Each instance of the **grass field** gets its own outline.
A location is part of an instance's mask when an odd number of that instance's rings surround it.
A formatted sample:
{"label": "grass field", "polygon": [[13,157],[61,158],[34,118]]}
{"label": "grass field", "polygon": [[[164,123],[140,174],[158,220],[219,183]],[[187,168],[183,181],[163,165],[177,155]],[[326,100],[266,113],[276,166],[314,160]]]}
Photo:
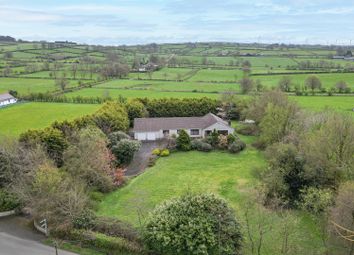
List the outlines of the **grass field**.
{"label": "grass field", "polygon": [[92,113],[101,105],[81,104],[50,103],[23,103],[1,108],[0,109],[0,135],[11,136],[16,136],[29,129],[35,129],[47,127],[56,120],[61,120],[70,119]]}
{"label": "grass field", "polygon": [[295,97],[290,97],[290,99],[293,100],[297,101],[299,105],[307,109],[318,111],[328,108],[334,109],[339,111],[348,112],[354,113],[352,109],[354,108],[354,97],[352,96],[337,96],[333,97],[325,96],[299,96]]}
{"label": "grass field", "polygon": [[[100,205],[97,213],[100,215],[111,216],[127,221],[137,226],[142,218],[137,215],[145,215],[164,200],[181,195],[186,192],[213,192],[225,198],[235,210],[238,218],[244,223],[244,210],[247,202],[252,200],[254,187],[257,181],[251,174],[252,170],[257,167],[265,167],[265,162],[262,153],[252,148],[248,145],[249,148],[237,155],[230,154],[226,152],[213,152],[209,153],[197,152],[181,152],[173,153],[170,157],[159,159],[154,167],[148,169],[144,173],[130,181],[126,186],[106,196]],[[293,212],[290,217],[298,220],[296,228],[296,235],[302,236],[301,245],[310,251],[314,251],[321,246],[320,240],[316,235],[317,231],[314,222],[305,214],[298,212]],[[279,231],[281,227],[279,216],[274,213],[268,217],[276,222],[271,233],[266,237],[264,250],[262,254],[266,254],[270,255],[279,254],[279,249],[281,237]],[[251,254],[249,251],[249,240],[246,238],[244,254]],[[253,138],[247,137],[246,142],[251,142]],[[255,224],[255,219],[252,220],[251,225]]]}
{"label": "grass field", "polygon": [[[322,83],[322,87],[326,88],[330,88],[335,87],[336,83],[339,81],[346,81],[349,87],[353,90],[354,88],[354,74],[350,73],[334,73],[330,74],[316,74],[320,79]],[[281,79],[283,75],[262,75],[258,76],[252,76],[253,79],[259,79],[265,87],[271,88],[272,87],[277,87],[278,85],[279,80]],[[305,81],[308,76],[307,74],[293,74],[289,75],[285,75],[291,78],[294,85],[297,85],[304,86]]]}
{"label": "grass field", "polygon": [[[55,85],[55,81],[51,79],[37,79],[15,78],[2,78],[4,77],[0,78],[0,93],[2,93],[6,92],[10,90],[14,90],[18,92],[20,94],[25,94],[37,92],[45,92],[57,90],[59,88]],[[69,87],[77,86],[77,81],[69,81]]]}
{"label": "grass field", "polygon": [[87,88],[81,90],[65,94],[67,96],[77,96],[79,95],[85,97],[97,97],[109,96],[113,98],[117,98],[121,96],[128,98],[141,98],[145,97],[150,98],[160,98],[173,97],[184,98],[182,97],[191,98],[195,98],[206,97],[217,98],[221,95],[215,93],[211,93],[177,92],[168,92],[148,90],[138,90],[116,89],[107,89],[91,88]]}

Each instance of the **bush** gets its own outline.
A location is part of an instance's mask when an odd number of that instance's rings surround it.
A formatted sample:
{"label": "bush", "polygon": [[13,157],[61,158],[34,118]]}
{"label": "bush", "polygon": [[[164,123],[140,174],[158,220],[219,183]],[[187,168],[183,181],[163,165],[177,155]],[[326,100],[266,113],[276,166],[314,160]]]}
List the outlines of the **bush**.
{"label": "bush", "polygon": [[230,144],[228,148],[229,152],[233,153],[237,153],[245,149],[246,148],[246,144],[242,141],[239,139],[236,140],[236,141],[231,144]]}
{"label": "bush", "polygon": [[153,252],[157,254],[225,254],[236,255],[241,253],[241,246],[242,238],[240,229],[240,225],[236,219],[232,209],[227,204],[223,199],[219,198],[212,194],[202,194],[196,195],[188,194],[179,198],[170,200],[157,207],[148,217],[144,235],[144,240],[148,248]]}
{"label": "bush", "polygon": [[202,151],[207,152],[211,151],[213,149],[211,145],[208,143],[202,141],[204,140],[196,139],[191,142],[191,148],[194,150]]}
{"label": "bush", "polygon": [[227,142],[229,145],[236,141],[236,139],[237,139],[235,135],[231,134],[228,134],[227,138]]}
{"label": "bush", "polygon": [[130,241],[137,241],[139,240],[139,236],[137,230],[127,223],[120,221],[119,219],[107,217],[97,217],[94,223],[93,230],[104,234],[110,236],[121,237],[129,240]]}
{"label": "bush", "polygon": [[109,147],[111,148],[116,145],[119,144],[117,143],[124,139],[130,139],[130,136],[124,132],[120,131],[116,131],[118,132],[113,132],[108,135],[109,143]]}
{"label": "bush", "polygon": [[131,100],[129,100],[125,105],[128,115],[130,123],[130,126],[133,126],[134,120],[136,118],[141,118],[147,115],[147,112],[144,105],[139,101],[135,99]]}
{"label": "bush", "polygon": [[319,189],[314,187],[310,187],[301,191],[301,201],[299,205],[299,207],[312,213],[317,214],[323,212],[332,205],[334,201],[333,197],[333,193],[332,190],[328,189]]}
{"label": "bush", "polygon": [[179,135],[176,140],[176,146],[178,150],[187,151],[191,150],[191,139],[187,132],[184,130],[180,130]]}
{"label": "bush", "polygon": [[141,146],[141,142],[132,140],[124,139],[123,139],[116,145],[112,147],[112,153],[116,156],[116,160],[117,164],[121,166],[124,165],[128,165],[132,160],[135,152],[139,150]]}
{"label": "bush", "polygon": [[170,155],[170,151],[167,149],[165,149],[161,151],[160,155],[161,157],[165,157]]}
{"label": "bush", "polygon": [[0,189],[0,212],[12,210],[16,208],[20,205],[18,198],[13,194],[8,192],[3,189]]}
{"label": "bush", "polygon": [[148,166],[151,167],[155,165],[156,163],[157,157],[155,156],[151,156],[148,160]]}
{"label": "bush", "polygon": [[237,133],[244,135],[250,136],[254,136],[259,135],[259,129],[257,125],[253,124],[249,124],[245,125],[241,125],[238,129],[237,127]]}
{"label": "bush", "polygon": [[84,247],[88,247],[97,249],[102,250],[110,254],[114,251],[113,255],[114,254],[126,253],[141,254],[143,253],[142,247],[138,243],[129,241],[119,237],[112,237],[101,233],[97,233],[92,231],[73,230],[65,234],[66,238],[72,241],[78,242]]}
{"label": "bush", "polygon": [[228,147],[228,141],[227,136],[223,135],[220,134],[218,137],[218,144],[217,146],[218,148],[224,150],[222,149],[227,149]]}
{"label": "bush", "polygon": [[90,210],[85,210],[78,216],[73,219],[73,226],[78,229],[90,229],[94,227],[96,217],[94,212]]}
{"label": "bush", "polygon": [[152,152],[152,156],[153,155],[159,156],[161,154],[161,150],[159,148],[155,148]]}

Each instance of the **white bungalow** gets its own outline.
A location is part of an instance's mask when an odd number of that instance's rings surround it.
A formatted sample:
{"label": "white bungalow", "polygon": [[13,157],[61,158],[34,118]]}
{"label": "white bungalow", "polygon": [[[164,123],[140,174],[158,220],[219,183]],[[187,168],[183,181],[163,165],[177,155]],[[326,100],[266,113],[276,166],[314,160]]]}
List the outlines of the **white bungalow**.
{"label": "white bungalow", "polygon": [[138,140],[151,140],[151,141],[160,139],[165,138],[169,136],[174,135],[178,136],[179,131],[183,129],[193,138],[198,138],[207,136],[214,130],[221,134],[227,135],[234,132],[234,129],[225,121],[215,115],[211,113],[209,113],[202,117],[179,117],[157,118],[136,118],[134,121],[134,126],[133,130],[134,134],[134,138]]}
{"label": "white bungalow", "polygon": [[10,94],[8,93],[3,93],[5,94],[0,94],[0,107],[5,106],[11,104],[13,104],[17,102],[17,99]]}

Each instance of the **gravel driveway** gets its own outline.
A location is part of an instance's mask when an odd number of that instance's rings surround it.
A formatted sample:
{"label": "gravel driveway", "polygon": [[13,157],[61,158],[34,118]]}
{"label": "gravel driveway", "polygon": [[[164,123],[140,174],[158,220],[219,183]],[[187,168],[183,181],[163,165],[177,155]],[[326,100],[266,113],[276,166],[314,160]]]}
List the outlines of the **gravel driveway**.
{"label": "gravel driveway", "polygon": [[128,167],[125,173],[126,176],[135,176],[142,172],[148,165],[149,159],[152,155],[151,153],[153,149],[158,148],[163,148],[166,146],[167,142],[166,140],[159,140],[157,141],[146,141],[142,142],[142,145],[139,151],[135,153],[133,160],[129,166]]}

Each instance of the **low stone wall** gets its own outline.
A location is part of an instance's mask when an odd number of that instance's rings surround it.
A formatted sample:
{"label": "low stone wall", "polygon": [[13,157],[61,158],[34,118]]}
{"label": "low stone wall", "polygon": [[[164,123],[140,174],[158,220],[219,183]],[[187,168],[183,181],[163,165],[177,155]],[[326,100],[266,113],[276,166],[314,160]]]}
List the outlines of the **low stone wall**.
{"label": "low stone wall", "polygon": [[12,210],[8,211],[0,212],[0,218],[10,216],[15,214],[17,212],[15,210]]}
{"label": "low stone wall", "polygon": [[46,229],[41,227],[36,221],[35,219],[34,222],[34,227],[40,232],[47,236],[50,234],[46,231]]}

